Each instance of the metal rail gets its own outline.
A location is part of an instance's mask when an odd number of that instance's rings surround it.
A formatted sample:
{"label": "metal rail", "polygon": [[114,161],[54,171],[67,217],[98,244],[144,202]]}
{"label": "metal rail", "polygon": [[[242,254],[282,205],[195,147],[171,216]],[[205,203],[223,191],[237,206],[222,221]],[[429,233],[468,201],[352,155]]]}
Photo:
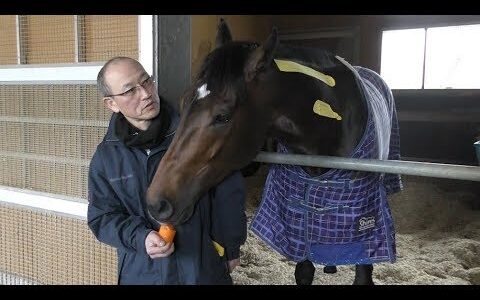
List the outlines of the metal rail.
{"label": "metal rail", "polygon": [[329,156],[286,154],[267,152],[260,152],[253,161],[280,164],[286,164],[306,166],[363,171],[400,174],[430,177],[444,178],[475,181],[480,181],[480,167],[475,166],[419,162],[412,161],[390,160],[362,159],[345,158]]}

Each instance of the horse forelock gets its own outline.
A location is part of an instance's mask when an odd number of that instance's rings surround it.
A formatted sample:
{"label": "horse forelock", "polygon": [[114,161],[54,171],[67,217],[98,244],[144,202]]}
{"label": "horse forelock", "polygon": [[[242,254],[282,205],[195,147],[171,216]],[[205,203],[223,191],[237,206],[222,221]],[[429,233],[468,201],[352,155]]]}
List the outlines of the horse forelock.
{"label": "horse forelock", "polygon": [[[200,70],[196,79],[195,90],[204,85],[213,93],[218,95],[229,96],[234,96],[239,99],[243,99],[245,91],[244,74],[244,67],[251,52],[258,47],[258,43],[248,42],[230,42],[216,49],[207,56]],[[192,102],[196,101],[199,98],[196,93]]]}

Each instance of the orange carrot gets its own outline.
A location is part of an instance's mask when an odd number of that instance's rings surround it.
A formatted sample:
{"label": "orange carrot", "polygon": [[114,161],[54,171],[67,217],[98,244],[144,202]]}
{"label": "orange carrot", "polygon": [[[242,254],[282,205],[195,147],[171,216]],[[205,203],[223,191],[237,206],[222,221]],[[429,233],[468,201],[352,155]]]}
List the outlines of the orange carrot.
{"label": "orange carrot", "polygon": [[159,234],[162,238],[167,244],[172,242],[174,238],[176,231],[172,225],[168,224],[162,224],[158,232]]}

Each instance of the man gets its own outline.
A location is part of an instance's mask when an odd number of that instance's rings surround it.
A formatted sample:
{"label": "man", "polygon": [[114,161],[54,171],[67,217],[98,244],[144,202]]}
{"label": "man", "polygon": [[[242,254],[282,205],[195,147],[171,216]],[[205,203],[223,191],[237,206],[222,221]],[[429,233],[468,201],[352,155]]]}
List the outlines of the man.
{"label": "man", "polygon": [[243,178],[239,172],[234,173],[200,199],[191,218],[184,223],[176,227],[177,233],[173,243],[165,243],[157,232],[160,224],[149,217],[146,209],[145,196],[147,188],[155,173],[158,164],[170,144],[178,122],[178,117],[165,101],[161,101],[152,78],[138,61],[127,57],[115,57],[107,62],[100,71],[97,78],[97,85],[105,104],[113,113],[106,136],[98,146],[90,164],[88,183],[88,225],[98,240],[117,249],[118,259],[118,284],[232,284],[230,273],[239,263],[239,248],[246,241],[245,190]]}

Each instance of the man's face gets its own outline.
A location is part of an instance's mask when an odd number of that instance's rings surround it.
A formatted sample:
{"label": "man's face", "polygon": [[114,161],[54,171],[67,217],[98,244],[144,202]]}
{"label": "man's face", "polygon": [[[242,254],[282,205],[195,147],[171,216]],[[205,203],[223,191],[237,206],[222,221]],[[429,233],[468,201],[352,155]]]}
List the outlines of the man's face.
{"label": "man's face", "polygon": [[114,112],[121,112],[135,127],[142,128],[142,126],[137,126],[140,122],[149,120],[157,116],[160,109],[159,96],[155,84],[149,74],[145,71],[141,65],[131,61],[120,61],[109,66],[105,75],[105,80],[111,91],[112,95],[104,98],[107,106]]}

